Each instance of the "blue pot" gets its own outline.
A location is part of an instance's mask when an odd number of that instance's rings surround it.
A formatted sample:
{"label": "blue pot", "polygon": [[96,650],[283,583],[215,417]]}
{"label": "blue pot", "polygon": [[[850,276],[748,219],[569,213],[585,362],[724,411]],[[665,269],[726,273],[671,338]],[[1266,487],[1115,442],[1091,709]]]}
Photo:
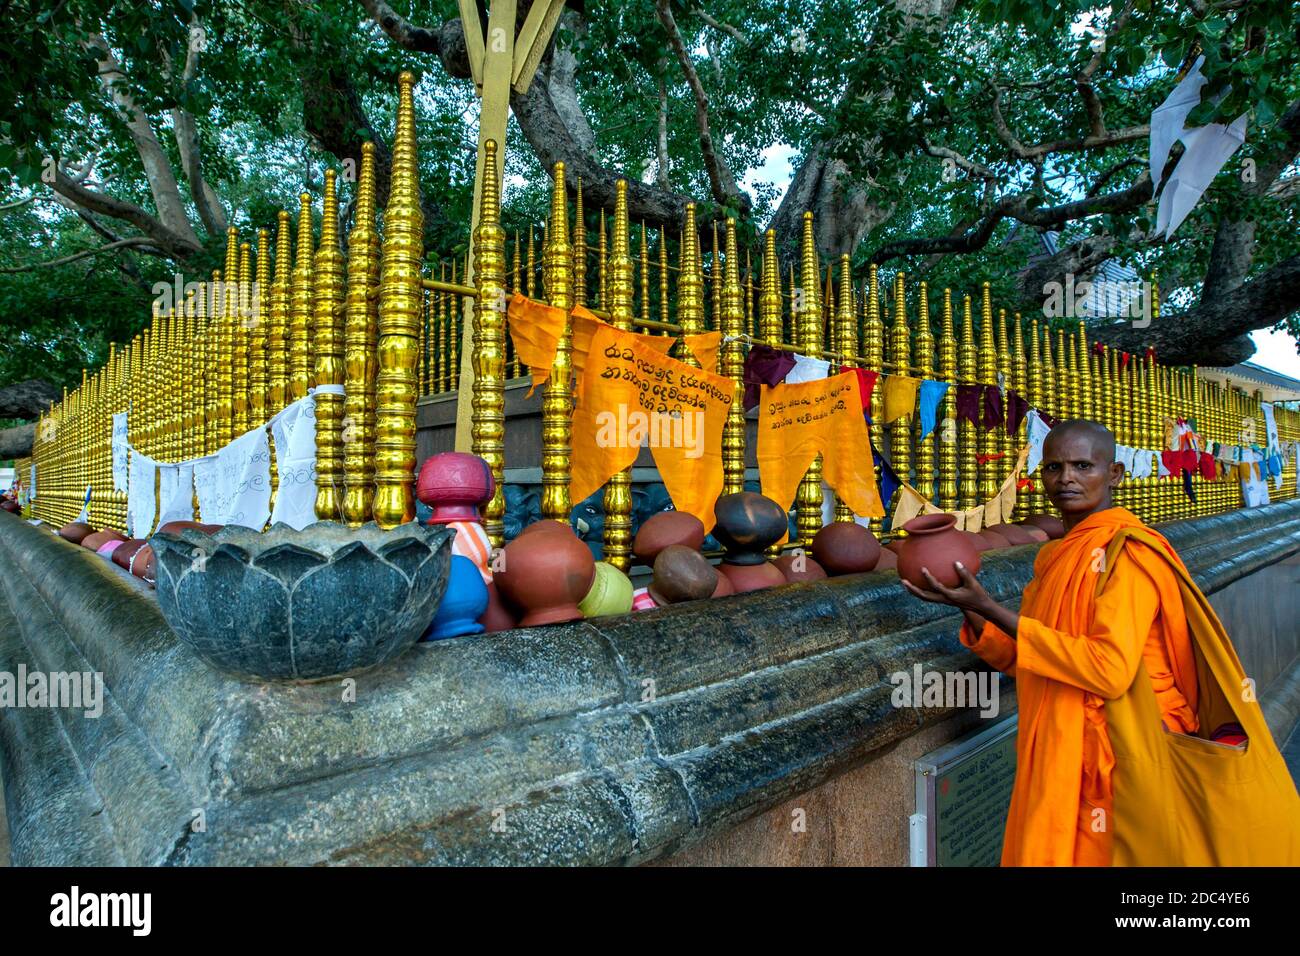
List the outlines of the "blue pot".
{"label": "blue pot", "polygon": [[422,640],[436,640],[483,632],[483,626],[478,620],[487,609],[489,597],[488,590],[476,565],[470,559],[460,555],[453,555],[446,589],[430,628]]}

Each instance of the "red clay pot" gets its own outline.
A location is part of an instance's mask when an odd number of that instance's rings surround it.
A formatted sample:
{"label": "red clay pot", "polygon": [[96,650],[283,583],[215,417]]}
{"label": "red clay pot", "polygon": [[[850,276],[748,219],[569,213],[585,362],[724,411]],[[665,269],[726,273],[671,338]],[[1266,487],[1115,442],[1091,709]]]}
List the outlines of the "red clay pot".
{"label": "red clay pot", "polygon": [[513,629],[517,624],[517,619],[515,614],[508,606],[501,596],[494,580],[487,583],[489,599],[487,609],[477,621],[484,626],[484,633],[489,633]]}
{"label": "red clay pot", "polygon": [[156,579],[155,566],[155,556],[151,547],[146,543],[137,550],[131,559],[129,569],[132,574],[146,581],[152,587]]}
{"label": "red clay pot", "polygon": [[769,560],[756,564],[743,565],[722,563],[717,568],[720,573],[728,577],[735,593],[744,593],[781,585],[786,583],[785,577],[777,566]]}
{"label": "red clay pot", "polygon": [[479,509],[493,498],[495,485],[489,464],[479,456],[461,452],[445,452],[427,458],[420,469],[417,485],[417,498],[434,510],[428,523],[443,524],[458,521],[482,522]]}
{"label": "red clay pot", "polygon": [[864,572],[872,570],[876,565],[882,548],[877,539],[865,528],[852,522],[835,522],[822,528],[813,539],[811,547],[814,558],[830,576]]}
{"label": "red clay pot", "polygon": [[656,557],[653,568],[654,574],[647,593],[661,606],[711,597],[717,586],[717,571],[700,552],[687,546],[674,544],[666,546]]}
{"label": "red clay pot", "polygon": [[84,547],[92,551],[97,551],[99,547],[111,540],[122,541],[126,540],[125,536],[114,530],[110,529],[105,529],[88,535],[81,540],[80,544]]}
{"label": "red clay pot", "polygon": [[211,535],[224,526],[217,524],[207,524],[190,520],[179,520],[165,523],[157,528],[154,533],[164,532],[178,535],[183,529],[195,529]]}
{"label": "red clay pot", "polygon": [[978,533],[982,538],[989,543],[991,549],[999,549],[1011,546],[1010,542],[1004,537],[998,533],[989,529],[985,529]]}
{"label": "red clay pot", "polygon": [[967,535],[972,545],[980,552],[990,550],[994,547],[990,541],[978,533],[963,531],[962,534]]}
{"label": "red clay pot", "polygon": [[131,560],[140,549],[146,545],[146,541],[142,539],[128,539],[116,549],[111,556],[111,561],[125,570],[130,570]]}
{"label": "red clay pot", "polygon": [[719,598],[736,594],[735,589],[727,575],[722,572],[721,565],[715,567],[718,572],[716,586],[711,598]]}
{"label": "red clay pot", "polygon": [[518,624],[525,627],[579,619],[583,616],[578,604],[589,592],[595,573],[595,562],[590,550],[567,526],[559,525],[563,533],[547,532],[522,534],[503,548],[504,569],[494,574],[494,581],[504,599],[525,611]]}
{"label": "red clay pot", "polygon": [[[776,558],[773,562],[781,571],[787,582],[811,581],[827,579],[827,575],[825,570],[808,554],[798,555],[791,553]],[[796,564],[800,569],[796,571]]]}
{"label": "red clay pot", "polygon": [[539,533],[562,532],[572,532],[570,525],[551,519],[541,519],[524,527],[516,537],[515,541],[527,535]]}
{"label": "red clay pot", "polygon": [[1013,524],[1001,523],[987,527],[987,530],[997,533],[1007,540],[1014,546],[1035,543],[1035,538],[1024,528]]}
{"label": "red clay pot", "polygon": [[1047,514],[1038,514],[1025,518],[1025,524],[1031,524],[1040,528],[1046,532],[1050,539],[1057,539],[1064,536],[1065,530],[1062,520],[1055,516]]}
{"label": "red clay pot", "polygon": [[873,571],[897,570],[898,564],[898,555],[892,550],[886,549],[882,549],[881,553]]}
{"label": "red clay pot", "polygon": [[702,522],[692,514],[676,511],[663,511],[657,513],[642,523],[633,541],[633,552],[640,561],[648,566],[653,566],[658,555],[669,545],[679,545],[698,551],[703,544],[705,532]]}
{"label": "red clay pot", "polygon": [[898,572],[904,579],[921,588],[929,588],[928,584],[921,572],[922,567],[927,568],[932,576],[946,587],[954,587],[961,582],[954,564],[959,561],[975,574],[980,568],[979,552],[964,534],[955,527],[956,515],[943,513],[918,516],[902,526],[908,533],[901,553],[898,558]]}
{"label": "red clay pot", "polygon": [[65,539],[75,544],[80,544],[83,539],[90,534],[94,533],[95,529],[87,524],[79,522],[72,522],[59,529],[58,534]]}
{"label": "red clay pot", "polygon": [[896,556],[901,553],[903,542],[903,538],[895,538],[884,544],[884,549],[892,553]]}
{"label": "red clay pot", "polygon": [[1051,539],[1048,534],[1043,528],[1033,525],[1019,523],[1017,526],[1032,537],[1036,543],[1043,543]]}

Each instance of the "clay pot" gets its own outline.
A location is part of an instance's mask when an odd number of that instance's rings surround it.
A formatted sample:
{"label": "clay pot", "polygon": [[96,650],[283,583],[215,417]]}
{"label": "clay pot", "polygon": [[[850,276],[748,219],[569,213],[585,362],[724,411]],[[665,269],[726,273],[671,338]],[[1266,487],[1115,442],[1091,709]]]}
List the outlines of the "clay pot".
{"label": "clay pot", "polygon": [[797,554],[789,553],[776,558],[773,562],[781,571],[787,582],[823,580],[827,578],[827,572],[812,557],[806,554]]}
{"label": "clay pot", "polygon": [[745,593],[785,584],[786,580],[784,575],[774,563],[765,560],[757,564],[731,564],[725,560],[717,566],[717,571],[728,578],[735,593]]}
{"label": "clay pot", "polygon": [[433,524],[445,524],[457,521],[481,522],[480,508],[492,499],[495,489],[495,483],[489,464],[479,456],[461,452],[445,452],[427,458],[420,469],[417,485],[417,498],[434,512],[427,522]]}
{"label": "clay pot", "polygon": [[733,595],[737,592],[731,582],[730,578],[721,570],[721,565],[718,566],[717,583],[711,598],[718,598]]}
{"label": "clay pot", "polygon": [[903,538],[899,537],[891,540],[884,545],[884,549],[892,553],[896,556],[901,553],[903,542]]}
{"label": "clay pot", "polygon": [[122,541],[126,540],[125,536],[114,530],[110,529],[103,529],[103,530],[87,535],[81,540],[80,544],[84,547],[93,551],[97,551],[101,546],[110,541]]}
{"label": "clay pot", "polygon": [[1035,542],[1042,543],[1050,540],[1048,533],[1043,529],[1035,525],[1030,525],[1021,523],[1017,526],[1031,536]]}
{"label": "clay pot", "polygon": [[955,587],[961,582],[954,564],[960,562],[973,573],[978,572],[981,563],[978,551],[965,535],[955,527],[956,517],[950,513],[920,515],[903,526],[908,535],[904,540],[904,548],[898,559],[898,574],[919,588],[928,588],[929,584],[921,573],[922,567],[927,568],[932,576],[946,587]]}
{"label": "clay pot", "polygon": [[65,539],[75,544],[80,544],[83,539],[90,534],[94,533],[95,529],[88,524],[77,522],[72,522],[59,529],[58,534]]}
{"label": "clay pot", "polygon": [[987,530],[997,533],[1007,540],[1014,546],[1035,543],[1035,538],[1025,529],[1017,525],[1005,523],[988,526]]}
{"label": "clay pot", "polygon": [[851,522],[835,522],[822,528],[813,539],[811,547],[814,557],[829,575],[833,576],[870,571],[876,566],[881,550],[880,542],[866,528]]}
{"label": "clay pot", "polygon": [[552,519],[541,519],[524,527],[516,538],[516,540],[530,534],[558,532],[571,532],[572,530],[569,525]]}
{"label": "clay pot", "polygon": [[994,546],[990,541],[978,533],[963,531],[962,534],[967,535],[972,545],[980,552],[991,550]]}
{"label": "clay pot", "polygon": [[179,520],[165,523],[158,528],[154,533],[166,533],[177,534],[186,529],[195,529],[210,535],[221,529],[223,525],[209,524],[193,521]]}
{"label": "clay pot", "polygon": [[129,569],[132,574],[144,580],[152,586],[156,580],[155,556],[151,546],[146,543],[131,558]]}
{"label": "clay pot", "polygon": [[788,516],[775,501],[755,492],[740,492],[718,497],[715,507],[716,524],[712,532],[726,552],[723,563],[735,566],[757,566],[767,563],[766,549],[784,539],[789,527]]}
{"label": "clay pot", "polygon": [[1064,525],[1061,519],[1055,516],[1046,514],[1031,515],[1025,519],[1025,524],[1030,524],[1038,527],[1046,532],[1051,540],[1063,537],[1065,533]]}
{"label": "clay pot", "polygon": [[676,511],[660,511],[642,523],[633,541],[633,552],[640,561],[648,566],[652,566],[660,553],[670,545],[679,545],[698,551],[703,544],[705,532],[702,522],[692,514]]}
{"label": "clay pot", "polygon": [[504,598],[524,611],[519,624],[524,627],[574,620],[583,617],[577,604],[589,593],[595,573],[595,561],[589,548],[567,526],[552,522],[562,530],[523,533],[503,548],[504,569],[494,574],[494,580]]}
{"label": "clay pot", "polygon": [[717,585],[717,571],[698,551],[683,545],[669,545],[663,549],[655,559],[653,578],[648,588],[649,594],[660,606],[707,598],[712,595]]}
{"label": "clay pot", "polygon": [[1010,542],[1004,537],[998,533],[989,529],[985,529],[978,533],[989,545],[989,550],[1011,547]]}
{"label": "clay pot", "polygon": [[877,561],[874,571],[897,570],[898,564],[898,556],[893,550],[883,549]]}
{"label": "clay pot", "polygon": [[501,596],[494,580],[487,583],[488,597],[488,606],[478,621],[483,625],[484,633],[491,633],[514,629],[517,624],[517,618],[515,614],[507,605]]}
{"label": "clay pot", "polygon": [[22,507],[16,499],[11,499],[7,498],[0,501],[0,510],[10,513],[17,514],[21,513]]}
{"label": "clay pot", "polygon": [[484,627],[478,620],[488,607],[488,592],[479,569],[472,560],[461,555],[452,555],[447,583],[433,620],[422,640],[439,640],[464,635],[481,633]]}
{"label": "clay pot", "polygon": [[120,545],[124,543],[122,539],[110,539],[99,546],[96,550],[96,554],[107,559],[111,559],[112,554]]}
{"label": "clay pot", "polygon": [[579,605],[584,617],[589,618],[630,613],[634,588],[631,581],[622,571],[610,564],[602,561],[596,563],[594,576],[591,588]]}
{"label": "clay pot", "polygon": [[145,539],[130,539],[121,543],[111,556],[111,561],[125,570],[130,570],[131,561],[134,556],[146,543]]}

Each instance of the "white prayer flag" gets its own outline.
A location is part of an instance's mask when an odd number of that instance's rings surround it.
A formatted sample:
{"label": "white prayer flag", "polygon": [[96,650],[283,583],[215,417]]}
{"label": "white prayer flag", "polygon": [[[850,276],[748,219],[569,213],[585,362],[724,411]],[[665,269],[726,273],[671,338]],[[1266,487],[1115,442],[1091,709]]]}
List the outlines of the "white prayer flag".
{"label": "white prayer flag", "polygon": [[159,465],[159,499],[161,506],[161,512],[158,519],[159,526],[172,521],[194,521],[193,497],[194,479],[194,462],[185,462],[176,465],[164,464]]}
{"label": "white prayer flag", "polygon": [[155,499],[155,487],[156,461],[132,448],[130,452],[128,495],[128,516],[131,535],[135,538],[146,538],[153,530],[156,504]]}
{"label": "white prayer flag", "polygon": [[113,491],[118,492],[127,492],[129,483],[128,444],[128,429],[127,412],[112,414],[112,426],[111,449]]}
{"label": "white prayer flag", "polygon": [[279,480],[271,522],[287,524],[299,530],[316,521],[315,510],[316,487],[315,400],[309,395],[286,408],[272,419],[271,426],[276,453],[277,471]]}

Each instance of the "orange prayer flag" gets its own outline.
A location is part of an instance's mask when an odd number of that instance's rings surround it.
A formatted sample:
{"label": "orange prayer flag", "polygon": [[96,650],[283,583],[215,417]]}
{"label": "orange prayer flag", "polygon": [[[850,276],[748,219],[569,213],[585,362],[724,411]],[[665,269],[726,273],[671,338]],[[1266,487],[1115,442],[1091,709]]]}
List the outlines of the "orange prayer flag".
{"label": "orange prayer flag", "polygon": [[642,445],[648,443],[675,509],[696,515],[708,531],[715,525],[714,506],[723,485],[721,441],[732,392],[730,380],[692,367],[662,353],[648,338],[598,323],[590,337],[583,379],[583,400],[574,413],[570,498],[580,500],[600,488],[610,477],[633,463]]}
{"label": "orange prayer flag", "polygon": [[530,368],[531,383],[528,398],[532,395],[537,386],[548,379],[555,357],[559,340],[563,332],[565,316],[564,310],[516,293],[510,299],[507,311],[508,325],[515,352],[521,362]]}
{"label": "orange prayer flag", "polygon": [[[598,328],[614,328],[583,306],[576,304],[571,313],[572,319],[572,363],[574,378],[577,383],[577,402],[581,403],[584,386],[584,371],[593,336]],[[665,355],[677,339],[669,336],[655,336],[636,333],[623,333],[633,336],[643,344]]]}
{"label": "orange prayer flag", "polygon": [[857,374],[851,370],[833,376],[801,383],[764,386],[761,391],[757,454],[762,493],[789,511],[801,480],[818,452],[823,455],[823,477],[857,516],[883,517],[884,511],[877,488],[869,438],[863,416]]}
{"label": "orange prayer flag", "polygon": [[718,370],[718,355],[721,339],[721,331],[689,334],[683,336],[683,340],[686,346],[699,362],[703,370],[716,374]]}

